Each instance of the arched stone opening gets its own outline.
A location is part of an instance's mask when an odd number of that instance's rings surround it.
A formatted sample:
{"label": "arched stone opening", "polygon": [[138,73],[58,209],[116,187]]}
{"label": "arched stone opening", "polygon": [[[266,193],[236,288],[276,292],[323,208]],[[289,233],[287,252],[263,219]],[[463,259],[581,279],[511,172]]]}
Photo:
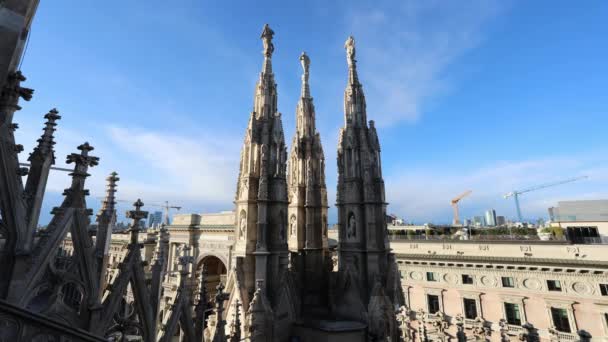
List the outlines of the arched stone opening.
{"label": "arched stone opening", "polygon": [[216,292],[216,288],[219,284],[221,282],[225,284],[226,280],[227,272],[227,268],[223,261],[216,256],[212,255],[207,256],[203,257],[197,266],[197,273],[199,277],[203,270],[203,267],[206,267],[207,273],[206,284],[206,288],[209,300],[212,301]]}

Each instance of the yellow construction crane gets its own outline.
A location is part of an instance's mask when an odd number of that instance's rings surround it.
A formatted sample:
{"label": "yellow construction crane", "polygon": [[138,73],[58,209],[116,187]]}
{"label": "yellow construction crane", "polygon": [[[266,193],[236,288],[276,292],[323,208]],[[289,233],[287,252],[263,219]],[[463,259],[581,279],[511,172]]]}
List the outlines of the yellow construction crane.
{"label": "yellow construction crane", "polygon": [[455,226],[460,225],[459,216],[458,202],[465,197],[471,194],[473,190],[468,190],[456,197],[451,200],[451,204],[454,210],[454,214],[453,225]]}

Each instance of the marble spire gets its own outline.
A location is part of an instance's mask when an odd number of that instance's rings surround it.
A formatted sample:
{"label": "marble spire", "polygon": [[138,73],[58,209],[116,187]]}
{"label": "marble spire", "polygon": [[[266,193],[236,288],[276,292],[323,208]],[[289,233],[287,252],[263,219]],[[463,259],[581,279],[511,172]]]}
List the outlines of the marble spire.
{"label": "marble spire", "polygon": [[[387,236],[385,190],[382,175],[380,145],[373,121],[366,122],[366,106],[362,86],[357,76],[354,37],[349,37],[345,44],[348,69],[348,80],[344,97],[345,126],[340,130],[338,150],[338,174],[337,197],[339,240],[339,270],[337,286],[343,290],[335,299],[338,304],[336,312],[340,317],[365,322],[368,317],[393,317],[386,314],[385,298],[395,298],[394,293],[401,290],[393,286],[395,277],[394,256],[391,254]],[[380,340],[392,331],[384,331],[384,324],[370,326],[369,334]],[[382,299],[374,298],[373,288],[380,288],[387,291],[382,293]]]}
{"label": "marble spire", "polygon": [[98,264],[98,270],[100,285],[100,296],[102,296],[106,283],[106,275],[109,256],[109,248],[111,241],[112,230],[116,221],[115,196],[117,183],[120,179],[116,172],[112,172],[106,179],[106,194],[96,218],[98,225],[95,242],[96,256]]}
{"label": "marble spire", "polygon": [[[254,105],[250,115],[241,152],[241,160],[235,198],[236,212],[236,225],[235,264],[239,272],[243,272],[243,283],[251,296],[255,290],[254,285],[257,280],[264,280],[263,284],[268,288],[270,293],[279,293],[273,289],[278,289],[281,285],[276,275],[285,271],[287,267],[288,252],[286,235],[287,219],[287,198],[286,171],[287,153],[281,117],[277,107],[277,88],[272,71],[271,59],[274,48],[272,40],[275,32],[266,24],[261,35],[263,46],[264,63],[255,87]],[[248,300],[243,300],[244,311],[248,308]]]}
{"label": "marble spire", "polygon": [[296,110],[296,127],[289,156],[288,175],[289,207],[289,249],[292,253],[293,266],[297,271],[303,297],[303,309],[315,310],[327,303],[326,296],[328,274],[325,265],[328,257],[327,248],[327,192],[325,184],[325,160],[319,134],[316,130],[315,119],[315,110],[310,91],[309,81],[310,59],[305,53],[301,53],[300,60],[303,69],[302,80],[302,91]]}

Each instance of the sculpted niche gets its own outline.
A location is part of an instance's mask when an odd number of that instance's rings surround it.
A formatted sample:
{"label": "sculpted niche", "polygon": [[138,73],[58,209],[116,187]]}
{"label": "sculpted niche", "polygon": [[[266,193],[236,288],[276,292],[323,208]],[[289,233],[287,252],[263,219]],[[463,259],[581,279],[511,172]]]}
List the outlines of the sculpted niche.
{"label": "sculpted niche", "polygon": [[296,234],[296,219],[295,215],[292,215],[290,219],[290,234],[291,236],[295,236]]}
{"label": "sculpted niche", "polygon": [[243,238],[245,229],[247,222],[246,213],[243,209],[240,214],[240,218],[238,228],[238,235],[239,239]]}
{"label": "sculpted niche", "polygon": [[348,241],[349,240],[355,240],[356,238],[357,233],[356,220],[354,214],[351,213],[349,217],[346,233]]}

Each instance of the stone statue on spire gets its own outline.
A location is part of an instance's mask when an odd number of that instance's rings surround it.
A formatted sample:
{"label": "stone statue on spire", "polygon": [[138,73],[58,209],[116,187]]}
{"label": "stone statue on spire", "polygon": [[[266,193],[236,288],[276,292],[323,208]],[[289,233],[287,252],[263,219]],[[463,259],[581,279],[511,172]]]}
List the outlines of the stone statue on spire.
{"label": "stone statue on spire", "polygon": [[307,52],[302,52],[302,53],[300,57],[301,64],[303,69],[304,75],[306,78],[307,81],[308,79],[310,63],[310,59],[306,53]]}
{"label": "stone statue on spire", "polygon": [[310,59],[306,53],[307,52],[302,52],[301,56],[299,58],[303,69],[302,82],[302,90],[301,95],[304,99],[310,97],[309,82],[308,84],[309,78]]}
{"label": "stone statue on spire", "polygon": [[344,48],[345,46],[347,57],[347,62],[349,67],[352,67],[355,62],[356,62],[355,57],[356,53],[355,46],[355,41],[353,37],[354,36],[349,36],[345,43]]}
{"label": "stone statue on spire", "polygon": [[271,57],[274,50],[274,46],[272,42],[273,34],[274,36],[274,31],[270,28],[268,24],[265,24],[263,31],[260,38],[263,40],[264,51],[264,55],[269,58]]}

